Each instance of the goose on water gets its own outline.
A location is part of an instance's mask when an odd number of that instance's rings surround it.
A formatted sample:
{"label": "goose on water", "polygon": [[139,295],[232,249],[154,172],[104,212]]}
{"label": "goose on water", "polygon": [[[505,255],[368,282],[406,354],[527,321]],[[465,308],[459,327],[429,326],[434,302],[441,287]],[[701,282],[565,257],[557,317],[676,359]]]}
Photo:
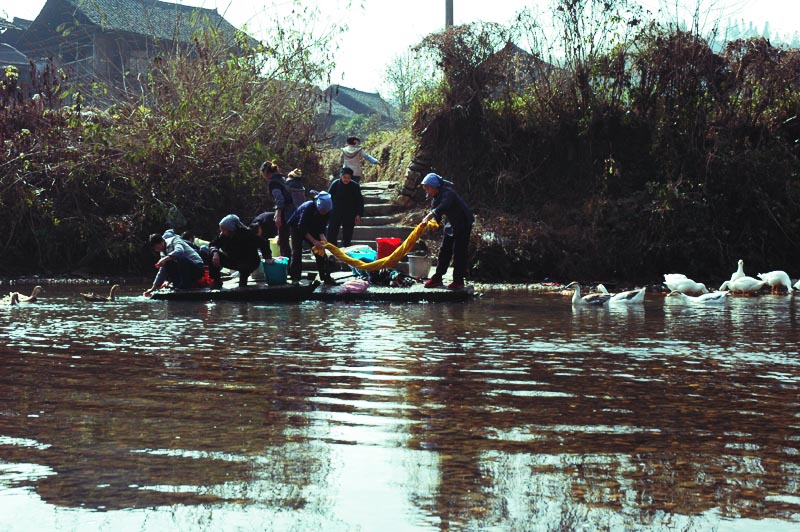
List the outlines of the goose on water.
{"label": "goose on water", "polygon": [[727,289],[734,293],[750,294],[754,294],[758,292],[767,285],[767,281],[761,280],[748,276],[744,276],[732,281],[727,281]]}
{"label": "goose on water", "polygon": [[94,302],[103,302],[114,301],[116,298],[116,292],[121,288],[117,283],[111,287],[108,296],[104,296],[98,295],[94,293],[81,293],[81,295],[85,301]]}
{"label": "goose on water", "polygon": [[705,284],[696,282],[683,274],[674,273],[672,274],[664,274],[665,284],[670,291],[675,291],[687,294],[703,294],[708,293],[708,289],[706,288]]}
{"label": "goose on water", "polygon": [[715,304],[724,303],[730,292],[727,289],[722,291],[716,291],[695,296],[685,294],[677,291],[673,291],[668,294],[668,297],[677,297],[687,302],[701,304]]}
{"label": "goose on water", "polygon": [[38,285],[33,288],[30,296],[26,296],[21,294],[18,295],[20,303],[32,303],[36,302],[38,297],[43,291],[43,287]]}
{"label": "goose on water", "polygon": [[[612,294],[609,301],[610,304],[636,304],[643,303],[646,291],[646,287],[630,290]],[[600,293],[610,294],[603,284],[599,284],[598,289]]]}
{"label": "goose on water", "polygon": [[739,278],[744,277],[745,275],[743,267],[743,260],[739,258],[738,263],[737,271],[733,272],[729,280],[724,282],[719,289],[721,291],[727,289],[728,284],[734,281]]}
{"label": "goose on water", "polygon": [[4,306],[19,305],[19,294],[16,292],[11,292],[11,293],[1,298],[0,299],[0,306]]}
{"label": "goose on water", "polygon": [[771,288],[771,293],[778,293],[783,286],[789,294],[792,290],[791,280],[788,274],[784,271],[775,270],[770,272],[757,274],[758,278],[766,282]]}
{"label": "goose on water", "polygon": [[572,282],[565,287],[568,288],[574,288],[574,292],[572,298],[572,305],[578,305],[601,306],[607,304],[611,298],[611,295],[607,293],[591,293],[581,297],[581,288],[579,282]]}

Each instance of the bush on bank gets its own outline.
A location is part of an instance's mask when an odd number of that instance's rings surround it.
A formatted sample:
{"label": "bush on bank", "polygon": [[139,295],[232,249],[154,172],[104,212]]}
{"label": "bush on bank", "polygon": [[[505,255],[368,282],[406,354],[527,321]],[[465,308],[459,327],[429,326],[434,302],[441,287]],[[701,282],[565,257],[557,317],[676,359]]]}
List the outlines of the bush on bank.
{"label": "bush on bank", "polygon": [[[441,65],[444,75],[437,93],[416,101],[414,129],[422,146],[431,146],[436,170],[453,180],[479,213],[474,239],[474,277],[486,279],[555,278],[653,280],[672,270],[713,279],[728,276],[739,258],[745,259],[749,272],[787,269],[800,262],[800,164],[800,51],[776,48],[764,39],[738,40],[717,53],[695,33],[626,21],[636,31],[600,52],[574,57],[564,67],[546,63],[536,53],[516,65],[526,83],[513,84],[504,54],[515,33],[484,25],[459,27],[428,37],[421,45]],[[578,34],[566,46],[578,47]],[[499,257],[510,257],[506,267]]]}
{"label": "bush on bank", "polygon": [[141,86],[138,99],[116,97],[116,103],[104,109],[84,105],[87,100],[98,101],[92,89],[106,91],[105,87],[71,86],[68,74],[51,65],[41,73],[31,66],[32,88],[17,87],[17,71],[8,67],[0,84],[0,207],[0,226],[7,228],[0,243],[0,275],[14,275],[27,272],[60,272],[84,269],[99,272],[138,272],[144,248],[147,235],[171,226],[178,230],[193,229],[197,235],[214,236],[219,218],[233,211],[246,221],[271,205],[257,169],[264,159],[276,160],[287,171],[300,166],[307,175],[318,175],[319,163],[314,141],[316,108],[321,95],[307,80],[322,77],[328,67],[290,49],[289,53],[260,45],[237,55],[215,33],[198,33],[190,52],[158,62]]}

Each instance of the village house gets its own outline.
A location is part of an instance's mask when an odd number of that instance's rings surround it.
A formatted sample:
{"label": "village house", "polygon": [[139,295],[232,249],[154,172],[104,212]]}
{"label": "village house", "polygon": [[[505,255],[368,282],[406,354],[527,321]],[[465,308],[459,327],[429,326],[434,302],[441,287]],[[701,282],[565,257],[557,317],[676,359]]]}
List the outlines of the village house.
{"label": "village house", "polygon": [[100,81],[124,91],[129,89],[128,85],[147,72],[153,60],[187,48],[197,30],[213,28],[234,48],[237,29],[229,23],[214,9],[207,9],[154,0],[48,0],[36,19],[0,35],[0,41],[12,46],[36,62],[52,59],[58,67],[66,71],[74,83],[89,84]]}

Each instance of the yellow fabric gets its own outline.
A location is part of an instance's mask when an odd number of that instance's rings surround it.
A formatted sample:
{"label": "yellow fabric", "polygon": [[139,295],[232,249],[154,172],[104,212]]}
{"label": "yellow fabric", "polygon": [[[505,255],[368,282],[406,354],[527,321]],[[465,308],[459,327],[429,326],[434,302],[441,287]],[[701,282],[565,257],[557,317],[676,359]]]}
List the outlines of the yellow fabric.
{"label": "yellow fabric", "polygon": [[329,251],[338,259],[349,265],[361,270],[370,271],[375,271],[386,268],[391,268],[401,261],[404,256],[413,248],[421,236],[430,230],[435,230],[439,228],[439,224],[435,219],[431,219],[427,224],[420,223],[409,235],[390,255],[372,262],[365,262],[349,256],[332,244],[325,242],[324,249]]}

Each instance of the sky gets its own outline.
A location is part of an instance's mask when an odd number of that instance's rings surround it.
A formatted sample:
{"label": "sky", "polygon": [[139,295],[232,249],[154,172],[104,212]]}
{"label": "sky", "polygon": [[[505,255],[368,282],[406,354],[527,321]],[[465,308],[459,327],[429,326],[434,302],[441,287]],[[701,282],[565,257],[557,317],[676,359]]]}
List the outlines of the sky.
{"label": "sky", "polygon": [[[348,0],[300,0],[306,4],[316,6],[321,12],[324,21],[334,24],[345,24],[349,29],[340,36],[336,56],[336,65],[331,82],[369,92],[386,92],[383,83],[386,68],[391,59],[402,54],[428,34],[443,30],[445,19],[445,0],[352,0],[350,10],[342,9]],[[691,13],[700,5],[702,12],[708,13],[710,19],[743,21],[761,30],[768,21],[772,32],[793,33],[800,27],[800,0],[639,0],[655,17],[661,9],[673,20],[676,9]],[[217,9],[229,22],[238,27],[246,25],[250,34],[260,40],[268,36],[269,32],[264,13],[290,9],[292,0],[180,0],[183,4]],[[507,23],[523,8],[528,7],[534,13],[550,13],[553,0],[454,0],[454,24],[482,21]],[[45,4],[45,0],[0,0],[0,16],[33,20]],[[292,20],[288,12],[284,20]]]}

